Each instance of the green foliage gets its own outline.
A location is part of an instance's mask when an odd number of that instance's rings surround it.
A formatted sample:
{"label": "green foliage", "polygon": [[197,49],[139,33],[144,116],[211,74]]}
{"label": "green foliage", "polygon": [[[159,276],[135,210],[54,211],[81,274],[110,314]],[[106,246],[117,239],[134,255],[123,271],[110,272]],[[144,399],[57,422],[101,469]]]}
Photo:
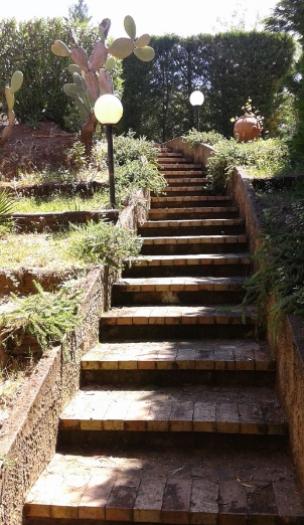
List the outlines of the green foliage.
{"label": "green foliage", "polygon": [[288,33],[295,34],[299,37],[299,41],[302,47],[302,55],[296,66],[296,70],[294,73],[294,78],[291,83],[291,87],[295,95],[295,107],[296,113],[295,115],[296,129],[291,129],[291,152],[294,162],[303,166],[304,160],[304,4],[302,0],[280,0],[273,10],[272,16],[266,20],[266,27],[273,31],[284,31]]}
{"label": "green foliage", "polygon": [[115,268],[120,268],[128,257],[133,257],[139,254],[141,247],[141,239],[129,231],[123,228],[102,222],[96,223],[91,222],[84,226],[73,226],[73,233],[70,240],[69,249],[75,256],[86,263],[93,264],[106,264]]}
{"label": "green foliage", "polygon": [[12,196],[7,192],[3,190],[1,191],[0,192],[0,224],[4,222],[6,220],[6,216],[12,212],[14,208],[14,200]]}
{"label": "green foliage", "polygon": [[115,155],[115,162],[118,166],[116,170],[116,178],[118,199],[121,204],[128,196],[135,193],[139,190],[148,190],[155,193],[159,193],[163,191],[166,185],[166,180],[160,173],[156,163],[157,151],[153,143],[149,141],[144,137],[135,138],[134,132],[128,132],[128,134],[115,137],[114,149]]}
{"label": "green foliage", "polygon": [[174,136],[181,135],[194,126],[194,111],[189,102],[189,96],[195,88],[201,89],[206,95],[205,102],[199,111],[203,130],[214,129],[227,136],[231,135],[232,129],[230,118],[238,113],[245,100],[251,97],[254,104],[265,117],[265,126],[272,134],[276,131],[271,118],[280,106],[285,81],[292,68],[294,51],[293,41],[288,35],[263,32],[231,32],[218,35],[199,35],[184,39],[174,35],[152,38],[152,44],[157,56],[153,62],[146,64],[138,63],[134,57],[130,57],[123,63],[124,93],[123,97],[124,113],[121,130],[133,129],[138,133],[162,142]]}
{"label": "green foliage", "polygon": [[[69,80],[70,76],[67,70],[69,59],[55,57],[50,51],[52,43],[58,39],[64,40],[69,46],[72,42],[70,21],[58,18],[51,19],[36,19],[18,23],[15,19],[1,19],[0,24],[0,85],[4,85],[16,68],[24,72],[24,84],[16,102],[16,110],[20,121],[34,125],[42,119],[47,118],[63,126],[70,109],[69,101],[62,91],[62,85]],[[98,32],[97,28],[86,26],[77,29],[77,36],[80,44],[90,51],[97,37]]]}
{"label": "green foliage", "polygon": [[215,131],[203,132],[198,131],[194,128],[190,130],[184,136],[183,134],[183,139],[188,143],[194,146],[198,144],[207,144],[211,146],[215,146],[218,142],[224,139],[223,135]]}
{"label": "green foliage", "polygon": [[62,342],[64,335],[70,332],[76,327],[79,322],[78,306],[80,297],[79,291],[67,286],[63,286],[58,292],[54,293],[47,292],[36,282],[37,293],[24,297],[19,297],[13,294],[10,297],[12,304],[6,313],[0,314],[0,339],[5,349],[9,349],[13,342],[15,345],[22,344],[22,340],[25,335],[30,335],[35,338],[44,352],[49,346]]}
{"label": "green foliage", "polygon": [[153,143],[147,140],[144,136],[135,139],[135,133],[130,131],[125,135],[120,135],[115,138],[114,147],[115,161],[117,165],[122,165],[130,161],[136,160],[140,160],[144,156],[148,162],[156,162],[157,155],[157,151]]}
{"label": "green foliage", "polygon": [[125,198],[141,190],[148,190],[156,194],[163,192],[166,186],[166,179],[160,174],[156,165],[147,161],[145,157],[140,158],[142,159],[136,160],[128,161],[116,170],[116,178],[118,199],[121,204]]}
{"label": "green foliage", "polygon": [[263,311],[270,294],[274,295],[276,301],[271,312],[273,336],[277,335],[282,313],[304,316],[304,232],[304,184],[301,180],[290,190],[268,190],[267,192],[258,194],[258,199],[263,207],[263,221],[265,232],[265,239],[256,256],[259,269],[248,281],[246,286],[247,292],[245,297],[244,304],[256,302],[259,312]]}
{"label": "green foliage", "polygon": [[80,25],[86,25],[90,22],[91,18],[89,15],[89,10],[85,0],[77,0],[69,9],[68,13],[69,15],[69,19],[73,24],[77,26]]}
{"label": "green foliage", "polygon": [[233,170],[237,166],[244,166],[249,174],[256,176],[270,177],[282,173],[286,168],[288,164],[288,149],[285,143],[278,139],[260,139],[252,142],[244,143],[239,143],[233,139],[223,139],[216,144],[215,149],[215,154],[211,156],[208,162],[208,167],[207,176],[211,184],[215,190],[221,191],[226,187]]}
{"label": "green foliage", "polygon": [[298,33],[302,37],[304,37],[304,5],[302,0],[280,0],[276,5],[273,10],[272,14],[265,22],[268,29],[272,31],[284,31]]}

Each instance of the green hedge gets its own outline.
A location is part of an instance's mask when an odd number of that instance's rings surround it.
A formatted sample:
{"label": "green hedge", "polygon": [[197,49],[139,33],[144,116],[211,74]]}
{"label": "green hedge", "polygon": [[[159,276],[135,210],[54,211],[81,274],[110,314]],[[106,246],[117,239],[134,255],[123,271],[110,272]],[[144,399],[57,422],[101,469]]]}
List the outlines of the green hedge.
{"label": "green hedge", "polygon": [[239,114],[242,106],[249,96],[253,99],[253,103],[266,118],[266,127],[270,132],[274,131],[278,121],[274,116],[279,109],[282,100],[284,83],[292,65],[295,44],[289,35],[265,32],[232,32],[213,36],[205,35],[183,39],[173,35],[154,38],[152,44],[156,52],[156,59],[151,63],[143,65],[130,56],[123,64],[124,89],[123,102],[125,110],[122,130],[133,129],[138,133],[162,141],[185,132],[194,126],[194,114],[189,102],[189,94],[197,87],[203,90],[207,99],[200,112],[201,128],[207,131],[213,129],[225,135],[230,135],[232,130],[230,118]]}

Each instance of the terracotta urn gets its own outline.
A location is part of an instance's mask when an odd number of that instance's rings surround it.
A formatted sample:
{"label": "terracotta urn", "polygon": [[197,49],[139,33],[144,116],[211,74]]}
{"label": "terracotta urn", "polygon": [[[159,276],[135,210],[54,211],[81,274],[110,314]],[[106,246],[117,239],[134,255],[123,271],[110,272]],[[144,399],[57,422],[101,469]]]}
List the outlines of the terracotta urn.
{"label": "terracotta urn", "polygon": [[253,115],[249,115],[247,114],[237,119],[234,125],[233,133],[235,138],[238,142],[247,142],[259,138],[261,135],[263,128],[259,120]]}

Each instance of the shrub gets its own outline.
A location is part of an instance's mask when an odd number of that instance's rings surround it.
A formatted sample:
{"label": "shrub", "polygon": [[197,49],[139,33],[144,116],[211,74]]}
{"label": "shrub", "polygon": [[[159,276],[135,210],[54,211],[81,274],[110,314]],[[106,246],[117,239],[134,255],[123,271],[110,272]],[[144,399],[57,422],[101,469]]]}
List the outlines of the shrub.
{"label": "shrub", "polygon": [[121,165],[126,164],[128,161],[139,160],[144,156],[148,162],[156,162],[157,151],[152,142],[147,140],[144,136],[135,139],[135,133],[130,131],[125,135],[120,135],[115,138],[114,153],[115,151],[115,160],[116,164]]}
{"label": "shrub", "polygon": [[84,226],[72,226],[73,233],[70,239],[68,249],[77,257],[86,263],[101,264],[106,264],[115,268],[119,268],[123,265],[123,261],[130,257],[135,257],[140,252],[141,246],[141,239],[126,229],[103,222],[95,223],[91,222]]}
{"label": "shrub", "polygon": [[244,143],[239,143],[232,139],[224,139],[216,144],[215,150],[215,154],[209,158],[207,177],[214,189],[221,191],[225,188],[233,171],[236,166],[245,166],[249,174],[253,176],[262,176],[271,177],[281,173],[288,167],[288,148],[284,142],[278,139],[260,139],[252,142]]}
{"label": "shrub", "polygon": [[166,181],[163,175],[160,174],[156,165],[148,162],[143,156],[141,159],[137,160],[129,161],[125,164],[116,170],[116,179],[118,196],[120,203],[129,195],[139,190],[148,190],[157,194],[162,192],[166,186]]}
{"label": "shrub", "polygon": [[33,336],[41,347],[42,351],[46,350],[49,346],[62,342],[64,335],[74,329],[79,322],[78,308],[80,293],[74,289],[68,286],[63,286],[58,292],[54,293],[47,292],[37,283],[35,283],[37,293],[24,297],[19,297],[13,294],[10,297],[12,305],[6,313],[0,315],[0,334],[1,342],[6,350],[14,346],[22,344],[23,337],[27,335]]}
{"label": "shrub", "polygon": [[198,131],[194,128],[190,130],[189,130],[187,134],[185,134],[182,138],[188,143],[192,145],[203,144],[201,143],[207,144],[211,146],[215,145],[224,138],[221,134],[215,131],[203,132]]}

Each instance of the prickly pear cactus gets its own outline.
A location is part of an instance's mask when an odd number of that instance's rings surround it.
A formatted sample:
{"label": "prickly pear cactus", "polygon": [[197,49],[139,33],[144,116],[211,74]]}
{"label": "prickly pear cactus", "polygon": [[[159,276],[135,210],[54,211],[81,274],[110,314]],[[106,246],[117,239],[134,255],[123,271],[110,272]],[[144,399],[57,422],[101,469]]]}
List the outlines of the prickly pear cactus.
{"label": "prickly pear cactus", "polygon": [[75,45],[70,49],[62,40],[56,40],[52,45],[51,50],[57,57],[70,57],[72,62],[68,68],[73,77],[73,82],[64,85],[64,91],[67,96],[71,97],[78,109],[83,123],[81,131],[81,140],[85,144],[87,155],[91,152],[93,137],[97,123],[93,110],[95,102],[100,95],[113,92],[113,83],[112,74],[116,59],[125,59],[133,53],[140,61],[147,62],[152,61],[155,55],[154,49],[150,45],[150,37],[147,33],[136,38],[136,25],[134,19],[130,16],[126,16],[124,20],[124,26],[127,36],[114,40],[108,48],[106,42],[111,24],[110,19],[104,19],[99,26],[100,39],[96,43],[90,56],[88,56],[84,49],[77,44],[76,38],[74,38]]}
{"label": "prickly pear cactus", "polygon": [[20,71],[15,71],[11,78],[10,83],[6,85],[4,91],[7,109],[7,126],[3,127],[2,131],[0,135],[0,145],[3,145],[10,138],[15,122],[15,114],[14,110],[15,98],[15,94],[19,91],[22,86],[23,82],[23,73]]}

